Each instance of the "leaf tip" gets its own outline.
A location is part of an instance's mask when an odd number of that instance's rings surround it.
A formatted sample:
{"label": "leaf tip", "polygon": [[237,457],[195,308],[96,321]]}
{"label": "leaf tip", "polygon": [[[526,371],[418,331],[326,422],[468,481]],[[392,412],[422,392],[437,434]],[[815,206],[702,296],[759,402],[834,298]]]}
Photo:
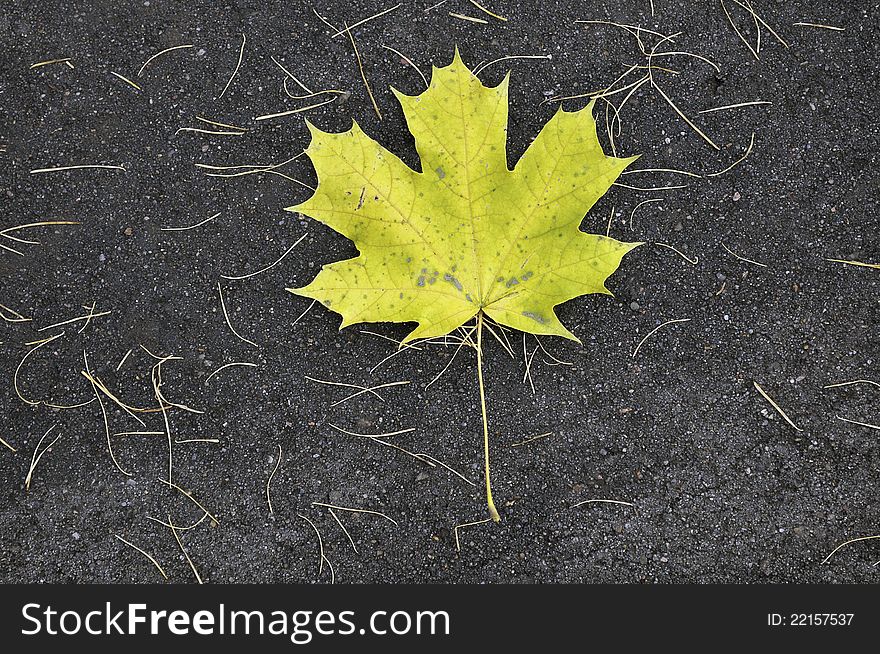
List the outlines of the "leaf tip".
{"label": "leaf tip", "polygon": [[504,77],[498,85],[494,88],[498,90],[506,93],[509,87],[509,84],[512,72],[509,68]]}
{"label": "leaf tip", "polygon": [[471,74],[473,74],[473,72],[464,62],[460,52],[459,48],[456,44],[454,48],[453,58],[449,65],[444,68],[453,70],[459,69],[463,69],[467,71]]}
{"label": "leaf tip", "polygon": [[581,340],[562,324],[557,317],[557,330],[550,335],[556,335],[567,339],[576,342],[581,345],[583,344]]}
{"label": "leaf tip", "polygon": [[310,134],[314,138],[318,134],[324,133],[318,127],[307,118],[304,118],[304,123]]}

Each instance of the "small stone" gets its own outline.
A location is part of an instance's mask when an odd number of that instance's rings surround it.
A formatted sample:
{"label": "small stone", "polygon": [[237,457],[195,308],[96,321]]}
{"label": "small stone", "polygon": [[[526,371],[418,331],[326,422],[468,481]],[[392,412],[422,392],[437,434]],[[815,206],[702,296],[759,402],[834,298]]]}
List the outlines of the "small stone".
{"label": "small stone", "polygon": [[734,202],[736,202],[740,200],[742,196],[741,195],[738,191],[734,192],[734,193],[732,198]]}
{"label": "small stone", "polygon": [[641,308],[639,303],[635,301],[634,301],[630,303],[630,307],[633,311],[637,311]]}

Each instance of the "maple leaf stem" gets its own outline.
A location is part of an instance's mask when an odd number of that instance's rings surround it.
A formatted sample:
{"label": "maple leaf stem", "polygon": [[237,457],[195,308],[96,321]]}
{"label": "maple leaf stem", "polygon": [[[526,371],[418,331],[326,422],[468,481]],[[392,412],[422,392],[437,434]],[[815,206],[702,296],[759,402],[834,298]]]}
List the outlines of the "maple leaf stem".
{"label": "maple leaf stem", "polygon": [[477,353],[477,366],[483,429],[485,480],[487,503],[491,519],[495,522],[500,522],[500,516],[495,506],[492,494],[490,474],[489,437],[483,369],[482,333],[484,316],[481,310],[477,315],[476,321],[477,345],[476,349]]}

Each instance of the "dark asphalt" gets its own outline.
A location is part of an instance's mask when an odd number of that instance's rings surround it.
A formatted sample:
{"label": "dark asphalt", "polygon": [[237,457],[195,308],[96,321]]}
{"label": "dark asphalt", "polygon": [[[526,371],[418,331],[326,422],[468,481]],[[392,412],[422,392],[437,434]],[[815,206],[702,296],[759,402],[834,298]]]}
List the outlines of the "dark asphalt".
{"label": "dark asphalt", "polygon": [[[0,436],[19,451],[0,446],[0,580],[7,582],[161,582],[148,560],[113,537],[118,534],[154,555],[175,583],[195,581],[169,530],[147,516],[188,526],[203,514],[193,502],[155,480],[168,474],[165,436],[111,436],[123,474],[111,463],[98,402],[70,411],[27,405],[13,391],[14,372],[33,341],[64,330],[65,335],[31,355],[19,371],[19,386],[27,399],[74,405],[92,398],[81,355],[107,386],[134,407],[155,407],[147,352],[183,357],[163,364],[163,391],[169,399],[205,412],[168,411],[175,440],[218,439],[174,445],[174,479],[219,518],[181,533],[183,543],[206,582],[330,582],[318,569],[316,536],[299,513],[315,521],[339,582],[876,582],[880,546],[872,541],[850,545],[824,566],[823,558],[842,540],[880,533],[878,432],[840,419],[877,424],[879,388],[864,383],[825,390],[824,385],[859,379],[878,381],[878,271],[825,260],[879,261],[877,83],[879,13],[875,4],[767,0],[753,5],[791,46],[785,49],[764,29],[759,61],[736,36],[717,2],[657,1],[653,19],[647,1],[485,3],[510,21],[495,21],[464,0],[412,2],[353,31],[384,119],[379,122],[364,91],[350,43],[321,22],[305,2],[3,2],[0,23],[6,53],[0,64],[0,228],[47,219],[82,223],[17,232],[40,246],[0,239],[26,256],[0,251],[0,303],[34,320],[0,325]],[[317,306],[294,325],[309,303],[283,290],[309,282],[322,264],[354,255],[353,245],[316,222],[282,211],[308,196],[308,189],[275,174],[209,178],[194,162],[217,166],[281,163],[308,145],[303,115],[325,130],[345,130],[352,119],[413,167],[418,158],[389,85],[416,94],[422,79],[384,44],[410,57],[424,72],[449,60],[456,43],[469,65],[509,55],[552,55],[552,59],[496,63],[480,77],[493,85],[511,68],[510,158],[516,160],[555,108],[543,99],[601,89],[641,58],[634,38],[618,28],[573,23],[577,19],[611,20],[682,35],[662,47],[699,53],[722,69],[690,57],[663,58],[662,88],[722,149],[715,152],[647,85],[623,109],[618,154],[643,154],[636,167],[718,172],[740,158],[755,133],[754,151],[738,166],[721,176],[694,178],[666,172],[632,175],[624,181],[639,186],[688,185],[654,193],[615,187],[587,216],[583,228],[603,234],[613,206],[612,237],[646,241],[608,282],[616,297],[589,296],[567,303],[558,313],[584,344],[544,340],[549,351],[572,366],[548,366],[539,351],[532,366],[535,394],[523,379],[522,339],[515,336],[516,360],[490,342],[487,367],[496,498],[504,521],[465,529],[457,553],[453,526],[482,518],[480,417],[473,357],[461,355],[437,384],[424,387],[450,361],[452,347],[407,351],[370,372],[396,345],[364,330],[399,339],[408,329],[401,325],[354,326],[338,332],[339,317]],[[316,102],[286,98],[273,56],[310,88],[350,91],[331,104],[299,114],[255,123],[254,118]],[[338,432],[328,425],[366,434],[415,428],[392,442],[443,461],[478,485],[374,442]],[[222,283],[232,323],[255,347],[238,339],[225,324],[216,289],[221,276],[253,272],[275,260],[305,232],[309,236],[279,265],[258,277]],[[315,3],[326,20],[341,27],[394,5]],[[161,413],[142,413],[146,428],[108,402],[110,433],[164,430]],[[348,390],[310,382],[306,377],[363,385],[412,381],[332,407]],[[329,513],[312,501],[381,511],[391,517],[339,513],[358,549],[357,555]],[[59,440],[38,464],[29,493],[24,483],[37,442],[54,423]],[[217,130],[195,116],[249,128],[243,137],[176,131],[184,126]],[[41,332],[37,328],[82,315],[92,303],[110,315]],[[278,170],[312,184],[314,173],[304,156]],[[86,163],[124,166],[30,175],[32,169]],[[802,431],[793,430],[755,390],[757,380]],[[137,78],[138,69],[151,54],[182,43],[195,46],[165,54]],[[752,18],[727,1],[747,37],[754,39]],[[270,485],[274,514],[269,515],[265,490],[280,445],[283,457]],[[219,100],[237,60],[243,33],[248,37],[239,73]],[[703,109],[750,101],[773,103],[704,114]],[[216,219],[188,232],[161,231],[218,214]],[[657,331],[632,358],[636,345],[661,322],[690,318]],[[61,63],[30,70],[32,63],[69,56],[73,69]],[[626,501],[634,506],[597,503],[570,508],[588,498]],[[845,31],[794,26],[799,20],[843,27]],[[259,365],[227,368],[205,383],[210,372],[231,361]],[[484,17],[488,25],[453,18],[448,12]],[[551,436],[513,448],[513,444],[548,431]],[[138,92],[111,72],[136,80]],[[604,140],[605,108],[596,114]]]}

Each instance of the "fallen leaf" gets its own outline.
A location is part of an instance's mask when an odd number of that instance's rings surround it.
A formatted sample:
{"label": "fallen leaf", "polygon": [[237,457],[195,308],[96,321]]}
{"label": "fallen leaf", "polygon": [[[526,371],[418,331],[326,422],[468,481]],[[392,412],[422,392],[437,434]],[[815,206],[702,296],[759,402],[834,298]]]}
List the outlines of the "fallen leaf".
{"label": "fallen leaf", "polygon": [[312,140],[306,151],[317,172],[318,188],[308,200],[288,209],[314,218],[353,240],[359,251],[358,257],[326,265],[309,285],[290,291],[318,301],[343,316],[342,327],[361,322],[418,322],[405,341],[448,334],[481,312],[501,324],[533,334],[562,336],[577,340],[558,320],[553,307],[587,293],[609,293],[604,284],[626,253],[638,245],[582,232],[579,228],[585,214],[635,158],[606,157],[597,138],[592,103],[577,112],[557,111],[511,171],[507,168],[508,76],[497,87],[485,87],[464,64],[457,50],[451,65],[433,70],[430,87],[419,96],[407,96],[393,89],[402,107],[420,158],[421,170],[416,172],[362,131],[357,123],[344,133],[326,133],[309,124]]}

